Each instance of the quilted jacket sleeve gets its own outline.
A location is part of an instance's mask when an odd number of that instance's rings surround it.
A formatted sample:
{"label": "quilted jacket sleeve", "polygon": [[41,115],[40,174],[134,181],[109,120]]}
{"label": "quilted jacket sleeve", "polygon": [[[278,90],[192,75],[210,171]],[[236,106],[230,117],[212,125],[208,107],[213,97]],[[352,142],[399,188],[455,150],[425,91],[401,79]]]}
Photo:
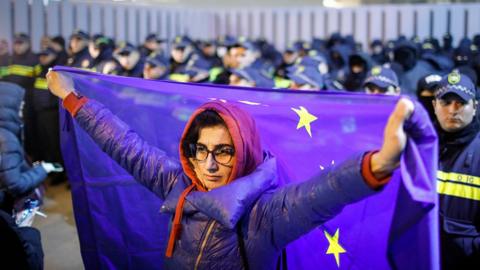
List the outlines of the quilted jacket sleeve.
{"label": "quilted jacket sleeve", "polygon": [[[31,167],[27,165],[23,155],[22,147],[18,141],[9,139],[1,142],[0,157],[0,186],[13,196],[18,197],[31,191],[39,185],[48,176],[44,169],[40,166]],[[2,135],[0,132],[0,138]],[[2,140],[3,136],[0,140]]]}
{"label": "quilted jacket sleeve", "polygon": [[93,100],[88,100],[80,109],[75,117],[78,124],[91,136],[98,146],[128,172],[138,181],[153,192],[163,200],[171,189],[181,172],[181,168],[179,162],[167,156],[165,152],[149,144],[133,131],[127,125],[101,104]]}
{"label": "quilted jacket sleeve", "polygon": [[267,197],[261,213],[267,222],[261,222],[270,227],[266,230],[270,232],[271,242],[276,248],[281,249],[291,242],[337,215],[347,204],[353,203],[375,193],[375,191],[366,184],[361,171],[363,155],[345,162],[327,172],[316,175],[309,180],[298,184],[289,185],[275,191],[271,196]]}

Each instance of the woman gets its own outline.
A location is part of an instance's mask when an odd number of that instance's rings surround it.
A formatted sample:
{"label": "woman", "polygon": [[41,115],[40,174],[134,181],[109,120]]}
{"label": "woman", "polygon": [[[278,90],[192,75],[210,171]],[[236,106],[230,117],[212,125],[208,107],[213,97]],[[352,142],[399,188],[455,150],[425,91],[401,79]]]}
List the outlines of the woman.
{"label": "woman", "polygon": [[75,94],[72,81],[59,73],[51,71],[47,76],[49,87],[53,94],[63,99],[64,106],[99,146],[139,181],[164,201],[161,211],[173,217],[165,263],[165,269],[274,269],[283,248],[289,243],[333,217],[346,205],[372,194],[389,180],[389,176],[397,166],[406,142],[406,135],[403,130],[403,123],[413,111],[413,104],[405,99],[399,102],[386,127],[384,147],[378,152],[371,152],[351,159],[330,172],[320,174],[303,183],[276,188],[277,172],[275,159],[262,151],[258,133],[253,120],[248,113],[228,103],[210,102],[203,105],[195,111],[187,124],[180,143],[180,161],[167,157],[165,153],[144,141],[125,124],[99,103]]}

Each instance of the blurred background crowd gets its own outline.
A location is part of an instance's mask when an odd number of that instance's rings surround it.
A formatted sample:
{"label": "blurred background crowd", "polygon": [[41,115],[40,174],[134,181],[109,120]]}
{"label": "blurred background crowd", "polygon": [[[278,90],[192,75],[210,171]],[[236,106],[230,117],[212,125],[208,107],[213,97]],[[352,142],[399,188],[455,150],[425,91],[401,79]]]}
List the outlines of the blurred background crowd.
{"label": "blurred background crowd", "polygon": [[[56,65],[68,66],[108,74],[158,80],[170,80],[183,82],[206,83],[250,87],[320,91],[342,91],[390,94],[403,94],[418,98],[433,116],[431,103],[436,82],[444,75],[454,70],[466,75],[477,85],[480,74],[480,35],[475,35],[472,40],[466,37],[454,45],[448,32],[442,39],[399,36],[396,40],[383,41],[373,40],[368,48],[364,48],[352,37],[335,33],[326,39],[299,40],[288,45],[284,51],[280,51],[264,39],[253,40],[241,37],[223,36],[213,40],[193,40],[187,36],[178,36],[172,40],[161,39],[154,34],[148,35],[142,44],[132,44],[99,34],[91,34],[78,30],[66,38],[59,36],[42,38],[40,54],[32,53],[29,35],[22,33],[15,34],[12,45],[0,40],[0,80],[16,83],[26,89],[24,112],[26,151],[33,161],[40,160],[62,162],[58,142],[58,101],[47,91],[38,91],[47,89],[45,75],[48,69]],[[59,175],[55,181],[62,181],[64,175]]]}

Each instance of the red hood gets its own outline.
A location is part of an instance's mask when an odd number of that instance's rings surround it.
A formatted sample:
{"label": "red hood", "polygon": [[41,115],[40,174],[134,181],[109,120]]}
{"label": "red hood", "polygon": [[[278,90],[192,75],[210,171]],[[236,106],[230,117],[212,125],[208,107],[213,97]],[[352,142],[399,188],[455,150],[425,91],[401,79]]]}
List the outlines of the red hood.
{"label": "red hood", "polygon": [[192,114],[185,127],[180,144],[180,157],[182,166],[185,173],[194,183],[198,190],[205,191],[189,162],[182,147],[182,143],[193,120],[197,115],[206,110],[213,110],[219,114],[226,124],[232,138],[235,150],[235,156],[236,160],[230,177],[227,182],[228,183],[238,178],[249,174],[254,171],[257,166],[262,162],[262,150],[260,142],[260,138],[253,118],[249,113],[230,103],[225,103],[218,101],[213,101],[202,105]]}

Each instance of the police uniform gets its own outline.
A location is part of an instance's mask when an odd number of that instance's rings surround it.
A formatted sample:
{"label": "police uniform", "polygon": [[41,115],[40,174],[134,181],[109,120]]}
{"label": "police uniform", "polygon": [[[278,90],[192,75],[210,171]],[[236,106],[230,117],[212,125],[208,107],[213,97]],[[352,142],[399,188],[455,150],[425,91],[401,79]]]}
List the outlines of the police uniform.
{"label": "police uniform", "polygon": [[[25,149],[28,154],[33,157],[38,155],[38,150],[34,140],[34,136],[32,132],[33,123],[32,121],[34,116],[32,98],[33,90],[33,86],[36,74],[39,72],[38,57],[29,50],[25,54],[19,55],[14,53],[11,58],[10,64],[8,67],[8,74],[2,78],[3,80],[17,84],[26,90],[24,98],[25,103],[23,109],[23,114],[25,138]],[[15,35],[14,42],[30,42],[29,36],[21,33]]]}
{"label": "police uniform", "polygon": [[[480,269],[480,132],[480,125],[475,117],[472,122],[461,130],[453,133],[443,131],[438,125],[438,130],[440,141],[440,155],[437,176],[437,190],[439,194],[439,201],[442,267],[444,269]],[[435,95],[438,99],[449,93],[455,93],[463,99],[468,100],[475,98],[475,87],[468,77],[455,72],[443,78]]]}
{"label": "police uniform", "polygon": [[[119,65],[117,61],[113,55],[113,43],[110,39],[106,37],[101,35],[97,35],[91,40],[94,44],[95,48],[99,50],[99,54],[96,58],[92,58],[89,66],[88,67],[91,71],[103,73],[117,74],[119,69]],[[105,70],[107,65],[112,65],[113,69],[109,71]]]}
{"label": "police uniform", "polygon": [[[39,156],[35,159],[50,162],[62,162],[61,153],[60,149],[58,103],[58,99],[48,91],[46,76],[49,68],[53,67],[55,60],[47,65],[41,65],[40,71],[35,80],[32,98],[34,115],[33,115],[35,142],[37,143],[39,151]],[[53,54],[58,57],[57,53],[53,50],[48,48],[39,54]]]}
{"label": "police uniform", "polygon": [[[73,54],[69,57],[67,61],[67,65],[71,67],[82,68],[86,68],[90,67],[91,57],[88,51],[88,44],[87,46],[78,52]],[[75,38],[79,38],[84,40],[88,40],[89,38],[88,34],[80,30],[76,30],[72,35],[70,39]]]}
{"label": "police uniform", "polygon": [[131,44],[127,43],[122,43],[119,47],[117,52],[115,53],[119,56],[123,55],[129,57],[131,53],[135,53],[134,52],[139,54],[139,58],[136,64],[131,68],[133,69],[128,70],[123,67],[119,67],[119,69],[117,75],[130,77],[134,77],[143,78],[144,60],[141,56],[140,54]]}

